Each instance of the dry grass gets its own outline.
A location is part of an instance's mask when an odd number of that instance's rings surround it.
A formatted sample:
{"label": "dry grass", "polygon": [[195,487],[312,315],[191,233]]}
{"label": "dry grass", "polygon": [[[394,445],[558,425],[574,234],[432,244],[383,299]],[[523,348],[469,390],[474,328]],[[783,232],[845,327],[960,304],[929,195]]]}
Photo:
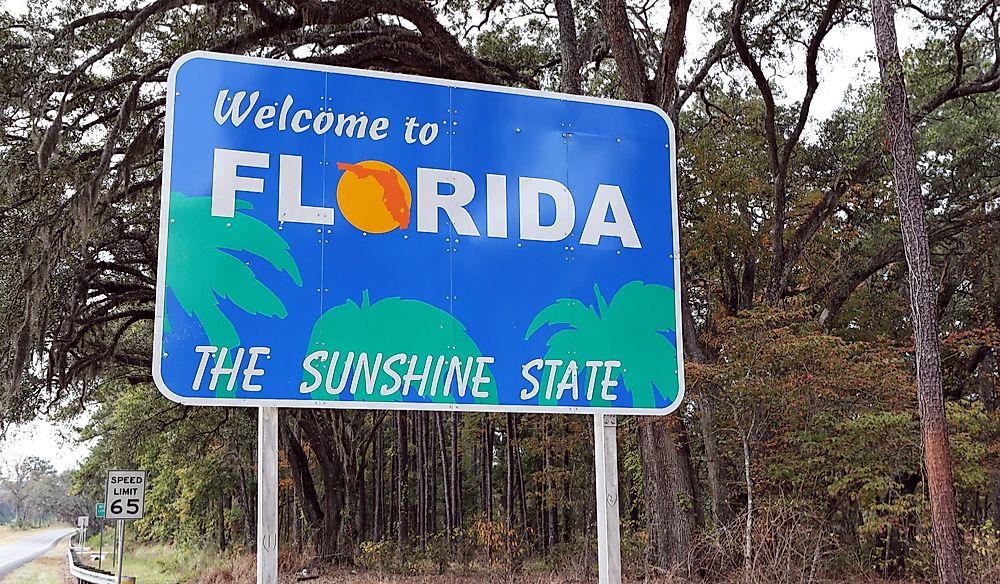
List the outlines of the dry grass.
{"label": "dry grass", "polygon": [[[463,571],[461,567],[455,566],[445,574],[439,575],[433,572],[431,565],[418,563],[410,567],[420,573],[402,574],[358,568],[347,568],[328,565],[310,565],[283,553],[279,560],[279,584],[519,584],[598,584],[597,575],[585,576],[578,570],[559,573],[546,570],[542,564],[528,564],[522,572],[512,576],[482,568],[472,568]],[[255,584],[256,563],[252,556],[239,556],[229,560],[225,565],[213,568],[185,584]],[[687,584],[709,582],[716,584],[744,584],[748,580],[738,573],[703,581],[695,578],[689,580],[669,575],[653,574],[643,577],[625,577],[622,584]],[[887,580],[863,577],[839,578],[816,578],[816,584],[925,584],[915,580]],[[302,578],[303,568],[307,577]]]}
{"label": "dry grass", "polygon": [[[345,570],[338,573],[326,574],[317,579],[305,581],[311,584],[339,584],[343,583],[362,584],[506,584],[510,583],[525,584],[593,584],[597,582],[597,577],[583,578],[553,574],[547,575],[529,575],[519,574],[509,578],[505,575],[495,574],[483,574],[464,576],[457,574],[406,576],[370,573]],[[680,580],[668,578],[658,578],[643,580],[624,580],[630,584],[638,584],[643,581],[652,584],[680,584]],[[287,580],[288,583],[296,580]]]}
{"label": "dry grass", "polygon": [[[347,568],[324,565],[308,566],[293,558],[282,554],[280,562],[279,584],[340,584],[344,583],[359,584],[580,584],[597,584],[596,574],[590,577],[568,574],[559,574],[546,571],[540,566],[529,566],[524,572],[511,576],[493,571],[457,568],[444,574],[437,574],[429,563],[411,566],[415,574],[397,574],[359,568]],[[232,559],[224,566],[214,568],[186,584],[255,584],[256,564],[253,556],[241,556]],[[681,580],[669,576],[645,579],[625,579],[625,584],[681,584]]]}
{"label": "dry grass", "polygon": [[[458,573],[410,575],[391,574],[355,569],[329,567],[311,572],[309,579],[301,579],[300,573],[285,571],[279,575],[279,584],[472,584],[597,584],[597,576],[586,577],[551,574],[518,574],[511,577],[494,573],[474,573],[465,575]],[[253,584],[255,580],[255,564],[252,558],[243,557],[235,561],[228,567],[214,569],[188,584]],[[624,579],[622,584],[683,584],[697,581],[668,576],[652,576],[641,579]],[[843,580],[821,580],[825,584],[921,584],[916,581],[848,578]],[[735,579],[714,581],[718,584],[738,584],[744,581],[736,576]]]}

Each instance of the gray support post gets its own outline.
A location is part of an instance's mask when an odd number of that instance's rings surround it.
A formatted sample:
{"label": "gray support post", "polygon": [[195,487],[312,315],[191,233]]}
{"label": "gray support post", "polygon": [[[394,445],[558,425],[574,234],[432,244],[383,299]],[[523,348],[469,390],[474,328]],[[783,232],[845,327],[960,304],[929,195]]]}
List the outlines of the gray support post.
{"label": "gray support post", "polygon": [[125,524],[123,519],[118,519],[116,529],[118,554],[116,574],[117,574],[116,580],[117,584],[121,584],[122,580],[123,565],[124,547]]}
{"label": "gray support post", "polygon": [[102,566],[103,558],[103,537],[105,525],[105,519],[101,518],[101,523],[99,541],[98,568],[100,570]]}
{"label": "gray support post", "polygon": [[617,424],[615,415],[595,414],[594,420],[596,492],[598,544],[599,584],[621,584],[621,576],[619,498],[617,464]]}
{"label": "gray support post", "polygon": [[258,484],[257,535],[257,584],[277,584],[278,552],[277,538],[278,522],[278,407],[260,407],[259,412],[258,441]]}

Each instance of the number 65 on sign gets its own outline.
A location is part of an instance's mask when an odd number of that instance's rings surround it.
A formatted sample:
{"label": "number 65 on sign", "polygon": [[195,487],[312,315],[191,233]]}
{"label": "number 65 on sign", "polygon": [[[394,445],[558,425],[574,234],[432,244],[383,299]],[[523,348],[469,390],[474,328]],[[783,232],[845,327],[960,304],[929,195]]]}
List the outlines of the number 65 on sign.
{"label": "number 65 on sign", "polygon": [[108,474],[106,489],[106,519],[139,519],[143,517],[144,511],[144,498],[146,483],[146,471],[110,470]]}

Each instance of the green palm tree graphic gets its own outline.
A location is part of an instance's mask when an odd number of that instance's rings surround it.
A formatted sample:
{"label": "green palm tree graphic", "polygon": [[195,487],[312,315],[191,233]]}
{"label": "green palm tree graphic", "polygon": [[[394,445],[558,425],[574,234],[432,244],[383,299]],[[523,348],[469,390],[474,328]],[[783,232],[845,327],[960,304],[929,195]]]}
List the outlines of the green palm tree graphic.
{"label": "green palm tree graphic", "polygon": [[[240,345],[240,337],[233,324],[220,307],[220,298],[226,298],[246,313],[282,318],[287,317],[287,309],[275,293],[259,281],[251,267],[228,252],[248,252],[265,260],[278,270],[287,273],[298,287],[302,284],[300,273],[285,240],[265,223],[239,210],[252,209],[251,202],[236,200],[236,212],[232,218],[211,216],[211,197],[189,196],[176,192],[171,194],[168,235],[168,255],[166,261],[166,287],[170,289],[185,312],[196,319],[204,330],[211,345],[231,349]],[[235,392],[227,391],[229,377],[224,375],[215,388],[217,397],[232,396]],[[170,322],[164,314],[164,333],[170,333]],[[228,355],[224,366],[232,366]]]}
{"label": "green palm tree graphic", "polygon": [[[526,340],[542,327],[548,325],[568,325],[549,336],[545,360],[561,360],[564,364],[556,369],[554,381],[558,384],[571,359],[580,367],[580,394],[585,394],[584,363],[589,360],[602,361],[617,360],[622,362],[620,377],[626,390],[631,393],[634,408],[655,408],[657,393],[668,405],[676,400],[678,392],[677,348],[664,336],[665,332],[676,330],[674,290],[665,286],[633,281],[622,286],[608,305],[597,284],[593,285],[598,307],[587,306],[578,299],[563,298],[541,310],[532,321],[525,335]],[[538,399],[541,405],[556,405],[555,391],[547,398],[545,390],[550,381],[551,367],[544,367]],[[615,405],[601,398],[598,389],[589,403],[595,406]]]}
{"label": "green palm tree graphic", "polygon": [[[463,324],[448,313],[430,304],[416,300],[391,297],[371,303],[366,289],[359,304],[351,300],[327,310],[314,325],[306,354],[310,355],[317,351],[326,351],[329,356],[323,361],[317,359],[313,363],[323,382],[310,393],[315,400],[335,400],[350,397],[350,388],[355,376],[359,380],[353,397],[355,401],[381,402],[402,401],[401,388],[389,395],[381,395],[382,386],[392,387],[396,381],[379,365],[371,394],[366,390],[368,378],[375,375],[374,361],[380,352],[384,360],[394,355],[406,355],[408,361],[390,365],[401,376],[407,372],[410,358],[417,355],[415,373],[423,373],[427,356],[433,357],[424,389],[425,398],[437,403],[455,403],[459,380],[452,379],[448,396],[443,395],[448,366],[454,356],[464,365],[461,370],[464,377],[471,378],[477,368],[475,358],[483,355],[476,344],[466,332]],[[491,380],[481,385],[478,390],[488,393],[489,398],[474,398],[477,403],[497,403],[496,383],[487,365],[483,374]],[[436,384],[432,381],[439,356],[444,356],[445,360]],[[361,370],[357,360],[360,353],[366,353],[370,370]],[[413,402],[421,384],[418,380],[410,386],[408,398]],[[330,387],[338,387],[342,380],[346,384],[341,393],[335,395],[327,391],[328,376]],[[339,353],[332,376],[327,375],[335,353]],[[302,382],[315,382],[315,377],[305,371]],[[465,374],[470,356],[473,360],[472,372]],[[466,396],[471,396],[471,379],[467,380]],[[351,352],[355,356],[348,364]]]}

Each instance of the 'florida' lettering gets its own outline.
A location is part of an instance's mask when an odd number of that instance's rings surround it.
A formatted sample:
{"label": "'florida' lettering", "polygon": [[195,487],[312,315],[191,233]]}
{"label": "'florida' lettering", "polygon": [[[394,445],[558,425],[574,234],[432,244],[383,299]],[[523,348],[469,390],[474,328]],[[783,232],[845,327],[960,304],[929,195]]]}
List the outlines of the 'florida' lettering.
{"label": "'florida' lettering", "polygon": [[[620,186],[612,184],[598,184],[589,209],[579,213],[573,195],[567,186],[554,179],[534,177],[517,177],[514,181],[505,175],[487,174],[485,178],[485,193],[477,192],[474,179],[461,171],[418,167],[416,171],[415,215],[417,232],[438,233],[441,214],[446,215],[457,235],[508,239],[508,207],[511,191],[516,189],[519,235],[522,240],[557,242],[567,239],[582,221],[579,239],[580,245],[598,245],[603,237],[617,238],[625,248],[641,249],[642,245]],[[240,167],[267,169],[271,164],[271,156],[266,153],[216,148],[214,152],[212,191],[212,216],[234,217],[236,192],[264,193],[264,179],[240,175]],[[278,187],[278,221],[328,225],[334,225],[334,209],[302,205],[302,157],[282,154],[279,158]],[[485,194],[486,200],[486,225],[478,224],[467,208],[474,199]],[[546,222],[541,219],[543,206],[554,211]],[[402,229],[410,221],[408,211]],[[340,165],[342,170],[357,165]]]}

